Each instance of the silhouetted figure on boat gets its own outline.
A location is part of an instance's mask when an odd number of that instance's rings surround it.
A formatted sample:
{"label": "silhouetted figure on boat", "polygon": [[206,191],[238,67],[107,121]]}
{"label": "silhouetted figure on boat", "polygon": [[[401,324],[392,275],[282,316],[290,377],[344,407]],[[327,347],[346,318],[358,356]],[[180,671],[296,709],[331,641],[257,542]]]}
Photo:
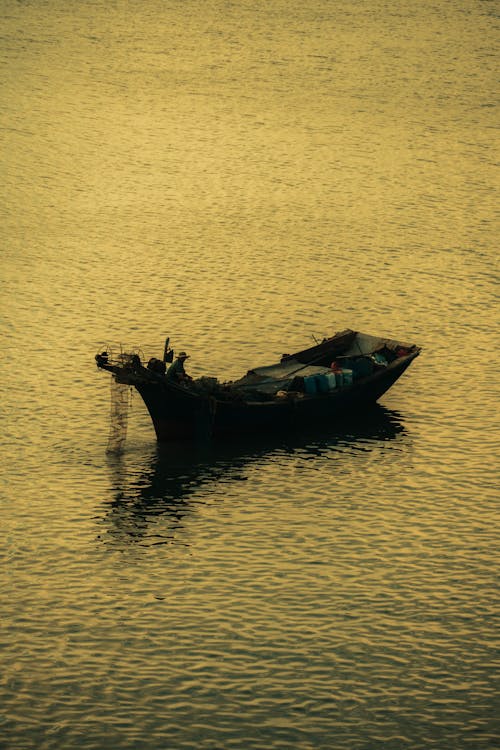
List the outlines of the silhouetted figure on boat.
{"label": "silhouetted figure on boat", "polygon": [[166,375],[166,379],[171,379],[181,384],[184,384],[193,380],[185,371],[184,363],[189,356],[185,352],[181,352],[167,370]]}

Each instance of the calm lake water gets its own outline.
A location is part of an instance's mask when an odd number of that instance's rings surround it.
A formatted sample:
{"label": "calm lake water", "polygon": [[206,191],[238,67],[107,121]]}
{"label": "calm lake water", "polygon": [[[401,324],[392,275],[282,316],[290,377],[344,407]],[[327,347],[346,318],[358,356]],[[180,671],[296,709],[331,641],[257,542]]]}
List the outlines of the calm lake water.
{"label": "calm lake water", "polygon": [[[495,188],[498,4],[484,0],[390,1],[115,0],[2,0],[1,32],[2,240],[1,248],[2,422],[0,747],[4,750],[233,750],[492,750],[498,746],[498,442],[498,229]],[[161,357],[165,337],[191,354],[190,373],[232,378],[346,326],[422,345],[423,353],[371,414],[307,433],[203,447],[156,446],[151,423],[138,396],[133,399],[124,453],[106,455],[109,426],[110,377],[96,370],[93,357],[106,340],[139,347]]]}

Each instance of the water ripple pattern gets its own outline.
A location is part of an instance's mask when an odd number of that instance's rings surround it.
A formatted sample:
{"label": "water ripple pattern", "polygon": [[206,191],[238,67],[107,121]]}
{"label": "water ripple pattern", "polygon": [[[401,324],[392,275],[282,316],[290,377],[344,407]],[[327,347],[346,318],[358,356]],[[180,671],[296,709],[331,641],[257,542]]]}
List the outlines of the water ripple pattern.
{"label": "water ripple pattern", "polygon": [[[4,1],[0,24],[2,76],[1,391],[2,426],[0,747],[4,750],[439,750],[492,750],[500,744],[498,717],[498,234],[495,153],[498,121],[496,67],[498,16],[493,2],[361,0],[357,3],[235,0],[33,2]],[[107,455],[111,396],[108,374],[96,371],[92,356],[108,341],[140,347],[145,356],[161,356],[166,335],[176,349],[190,350],[189,371],[231,379],[346,326],[422,345],[422,355],[379,404],[361,417],[298,433],[204,446],[157,446],[145,406],[133,395],[124,452]]]}

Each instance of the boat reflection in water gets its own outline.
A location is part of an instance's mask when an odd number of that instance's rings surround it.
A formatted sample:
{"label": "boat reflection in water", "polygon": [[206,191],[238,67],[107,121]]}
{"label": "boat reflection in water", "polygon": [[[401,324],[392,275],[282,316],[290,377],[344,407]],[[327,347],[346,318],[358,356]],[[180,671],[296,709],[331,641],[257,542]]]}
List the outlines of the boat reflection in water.
{"label": "boat reflection in water", "polygon": [[247,470],[256,465],[271,462],[281,463],[289,458],[311,458],[336,454],[352,461],[354,452],[374,450],[384,442],[399,439],[407,434],[402,415],[379,405],[375,404],[361,416],[349,418],[333,427],[300,432],[286,437],[271,435],[265,438],[250,438],[232,443],[181,444],[155,445],[154,452],[147,457],[131,452],[109,458],[114,497],[107,509],[102,520],[104,528],[99,536],[102,542],[114,545],[136,543],[147,547],[157,544],[185,544],[179,532],[185,525],[187,516],[195,512],[198,504],[209,504],[212,496],[222,494],[221,483],[228,485],[247,479]]}

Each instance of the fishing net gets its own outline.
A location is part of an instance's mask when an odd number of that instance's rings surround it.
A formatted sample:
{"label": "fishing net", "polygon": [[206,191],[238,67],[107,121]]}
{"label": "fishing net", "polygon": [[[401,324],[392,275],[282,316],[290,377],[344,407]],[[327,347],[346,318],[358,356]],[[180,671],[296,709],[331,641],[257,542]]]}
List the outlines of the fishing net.
{"label": "fishing net", "polygon": [[127,431],[129,409],[131,404],[132,390],[130,386],[116,382],[112,377],[111,383],[110,429],[106,453],[121,453],[125,442]]}

